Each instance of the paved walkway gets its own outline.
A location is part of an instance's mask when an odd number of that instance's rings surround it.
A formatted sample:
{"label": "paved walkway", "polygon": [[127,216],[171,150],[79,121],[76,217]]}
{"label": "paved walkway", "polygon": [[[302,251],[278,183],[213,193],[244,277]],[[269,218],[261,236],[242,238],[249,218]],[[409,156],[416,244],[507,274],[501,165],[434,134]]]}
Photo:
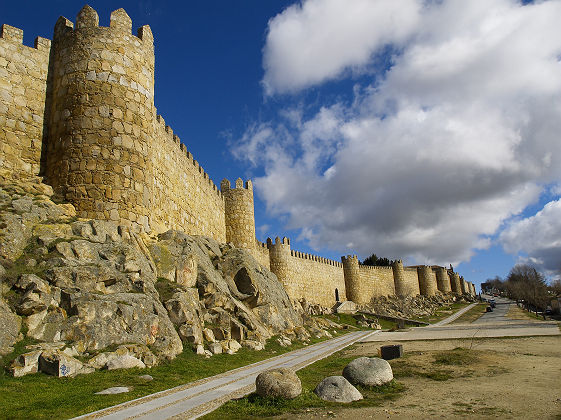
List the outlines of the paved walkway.
{"label": "paved walkway", "polygon": [[378,331],[357,331],[326,341],[297,350],[212,377],[147,396],[112,407],[78,417],[77,419],[102,419],[106,420],[135,419],[150,420],[175,418],[196,418],[213,410],[232,398],[238,398],[255,390],[255,379],[258,374],[266,370],[281,367],[289,367],[297,370],[346,347],[357,341],[366,339]]}

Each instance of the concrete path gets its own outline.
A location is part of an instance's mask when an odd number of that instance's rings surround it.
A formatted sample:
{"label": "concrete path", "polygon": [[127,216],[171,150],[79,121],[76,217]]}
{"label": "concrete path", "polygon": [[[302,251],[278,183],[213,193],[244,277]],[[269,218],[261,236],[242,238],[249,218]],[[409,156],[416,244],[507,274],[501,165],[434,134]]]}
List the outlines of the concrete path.
{"label": "concrete path", "polygon": [[77,419],[102,419],[106,420],[135,419],[150,420],[176,418],[196,418],[213,410],[232,398],[238,398],[255,390],[255,379],[258,374],[266,370],[279,367],[289,367],[297,370],[346,347],[357,341],[366,339],[378,331],[357,331],[326,341],[297,350],[212,377],[147,396],[96,412],[77,417]]}

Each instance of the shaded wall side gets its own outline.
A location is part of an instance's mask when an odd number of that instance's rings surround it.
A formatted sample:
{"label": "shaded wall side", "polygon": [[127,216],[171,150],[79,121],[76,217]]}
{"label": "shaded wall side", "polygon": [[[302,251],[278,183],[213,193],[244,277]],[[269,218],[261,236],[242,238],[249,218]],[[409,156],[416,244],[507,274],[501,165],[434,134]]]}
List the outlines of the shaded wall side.
{"label": "shaded wall side", "polygon": [[179,229],[190,235],[201,235],[210,237],[222,243],[226,242],[224,211],[224,200],[222,194],[203,169],[181,143],[170,127],[166,127],[163,118],[159,117],[154,121],[154,133],[150,146],[151,165],[154,177],[153,196],[153,209],[151,215],[151,226],[157,233],[170,229]]}
{"label": "shaded wall side", "polygon": [[418,273],[420,294],[424,296],[434,296],[437,290],[437,283],[436,276],[431,267],[427,266],[419,266],[418,269]]}
{"label": "shaded wall side", "polygon": [[291,255],[289,261],[288,266],[290,271],[288,288],[287,289],[289,296],[293,299],[305,298],[308,302],[318,304],[327,307],[332,307],[337,302],[335,289],[337,288],[340,302],[346,300],[346,295],[345,280],[342,266],[340,263],[324,259],[320,257],[305,254],[307,258],[303,258]]}
{"label": "shaded wall side", "polygon": [[365,296],[364,300],[368,302],[375,297],[395,295],[394,277],[392,267],[380,267],[360,266],[359,270],[361,294]]}
{"label": "shaded wall side", "polygon": [[435,269],[438,290],[444,293],[447,293],[451,291],[450,277],[449,276],[446,269],[443,267],[439,267]]}
{"label": "shaded wall side", "polygon": [[460,278],[458,273],[452,272],[450,274],[451,288],[453,293],[461,294],[462,293],[461,286]]}
{"label": "shaded wall side", "polygon": [[43,38],[36,38],[34,49],[23,45],[23,31],[8,25],[3,25],[0,32],[0,167],[10,170],[17,174],[38,175],[40,170],[41,151],[43,140],[43,130],[51,41]]}
{"label": "shaded wall side", "polygon": [[403,276],[403,280],[404,288],[407,292],[406,295],[411,296],[415,296],[420,294],[419,281],[418,275],[417,268],[412,268],[404,267]]}

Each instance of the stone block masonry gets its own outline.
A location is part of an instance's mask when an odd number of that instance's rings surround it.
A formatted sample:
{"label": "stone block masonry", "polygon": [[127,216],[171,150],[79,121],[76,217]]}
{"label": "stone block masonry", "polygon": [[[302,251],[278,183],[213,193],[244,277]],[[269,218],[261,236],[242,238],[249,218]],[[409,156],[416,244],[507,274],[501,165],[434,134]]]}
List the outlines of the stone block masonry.
{"label": "stone block masonry", "polygon": [[23,31],[8,25],[3,24],[0,31],[0,128],[0,166],[9,169],[18,174],[25,174],[38,175],[40,170],[41,151],[44,133],[43,129],[47,90],[47,81],[51,41],[40,37],[36,38],[34,49],[23,45]]}
{"label": "stone block masonry", "polygon": [[352,300],[358,303],[368,303],[374,296],[431,294],[436,292],[475,293],[474,285],[442,267],[406,267],[399,261],[392,267],[361,267],[356,256],[343,257],[341,262],[292,250],[288,239],[260,242],[256,239],[252,181],[236,180],[233,188],[228,180],[222,180],[219,189],[154,107],[154,39],[149,25],[142,26],[133,35],[131,19],[122,8],[111,12],[110,27],[100,27],[97,11],[86,5],[78,13],[75,24],[61,16],[54,26],[53,41],[38,37],[33,47],[23,46],[23,30],[2,24],[0,35],[0,165],[19,177],[40,175],[53,187],[57,195],[73,204],[79,217],[112,221],[153,235],[173,228],[191,235],[202,235],[246,249],[265,267],[277,275],[292,299],[302,299],[331,308],[337,301]]}

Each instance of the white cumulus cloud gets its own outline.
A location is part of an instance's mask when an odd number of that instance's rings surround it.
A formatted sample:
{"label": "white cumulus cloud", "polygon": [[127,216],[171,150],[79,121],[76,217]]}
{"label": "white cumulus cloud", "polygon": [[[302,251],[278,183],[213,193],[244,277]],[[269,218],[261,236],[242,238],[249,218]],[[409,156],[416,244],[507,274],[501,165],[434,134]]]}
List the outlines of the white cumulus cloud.
{"label": "white cumulus cloud", "polygon": [[500,234],[500,240],[507,251],[513,254],[520,252],[527,254],[527,260],[550,274],[560,276],[561,274],[561,200],[548,202],[544,208],[531,217],[511,222],[505,230]]}
{"label": "white cumulus cloud", "polygon": [[[256,189],[272,213],[288,217],[287,227],[301,229],[301,234],[312,246],[344,251],[347,243],[362,256],[372,252],[393,258],[401,257],[423,263],[456,263],[469,259],[475,249],[487,248],[504,223],[536,201],[546,186],[555,192],[561,184],[561,35],[561,1],[553,0],[524,5],[514,0],[385,1],[381,0],[308,0],[290,7],[270,21],[264,53],[264,84],[267,94],[291,93],[297,103],[298,92],[313,86],[320,90],[326,82],[363,74],[352,92],[316,106],[315,112],[303,112],[301,106],[283,110],[277,119],[250,127],[235,147],[236,156],[249,160],[265,173],[255,179]],[[381,68],[373,56],[392,50],[391,66]],[[505,233],[500,239],[506,248],[511,237]],[[554,231],[561,237],[561,227]]]}

